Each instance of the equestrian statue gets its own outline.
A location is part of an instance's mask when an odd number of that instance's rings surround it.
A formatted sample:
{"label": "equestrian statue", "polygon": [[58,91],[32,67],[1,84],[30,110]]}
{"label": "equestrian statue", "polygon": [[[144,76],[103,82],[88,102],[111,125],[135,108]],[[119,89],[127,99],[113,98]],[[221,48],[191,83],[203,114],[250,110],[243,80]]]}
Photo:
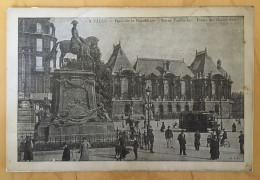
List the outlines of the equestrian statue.
{"label": "equestrian statue", "polygon": [[[78,33],[77,26],[78,22],[75,20],[71,23],[73,26],[71,30],[72,35],[71,40],[66,40],[60,41],[55,44],[50,52],[47,56],[48,59],[56,59],[58,44],[61,54],[59,58],[59,67],[62,69],[71,69],[84,70],[95,67],[94,66],[95,62],[99,59],[101,55],[100,50],[98,46],[98,43],[99,39],[93,36],[88,37],[84,39],[84,38],[80,37]],[[69,62],[68,59],[64,58],[67,53],[71,53],[72,54],[77,55],[77,60],[73,62]]]}

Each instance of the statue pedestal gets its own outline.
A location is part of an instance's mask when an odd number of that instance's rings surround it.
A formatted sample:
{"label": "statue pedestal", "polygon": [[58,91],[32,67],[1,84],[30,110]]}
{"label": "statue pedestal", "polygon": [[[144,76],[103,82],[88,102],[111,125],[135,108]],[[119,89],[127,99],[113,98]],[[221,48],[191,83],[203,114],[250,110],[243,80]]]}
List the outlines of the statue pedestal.
{"label": "statue pedestal", "polygon": [[43,119],[38,128],[38,134],[39,138],[46,141],[60,136],[60,140],[64,141],[67,138],[71,139],[75,137],[75,136],[79,137],[101,135],[110,135],[114,133],[114,127],[112,122],[105,118],[106,116],[102,115],[98,109],[96,104],[95,83],[95,75],[93,72],[76,70],[56,70],[53,74],[53,83],[52,81],[53,88],[52,103],[51,112],[53,116],[52,120]]}

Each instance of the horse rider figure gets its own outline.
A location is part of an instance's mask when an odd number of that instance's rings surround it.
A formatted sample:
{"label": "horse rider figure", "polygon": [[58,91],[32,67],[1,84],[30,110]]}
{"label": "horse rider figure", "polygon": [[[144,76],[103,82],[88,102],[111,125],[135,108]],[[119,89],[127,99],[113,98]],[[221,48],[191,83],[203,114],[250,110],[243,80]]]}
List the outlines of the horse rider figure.
{"label": "horse rider figure", "polygon": [[80,46],[78,54],[81,58],[83,54],[83,42],[85,45],[85,43],[84,39],[80,37],[78,33],[77,26],[78,22],[75,20],[73,20],[71,24],[73,24],[73,26],[71,30],[72,34],[71,43],[71,48],[74,48],[74,45],[78,45]]}

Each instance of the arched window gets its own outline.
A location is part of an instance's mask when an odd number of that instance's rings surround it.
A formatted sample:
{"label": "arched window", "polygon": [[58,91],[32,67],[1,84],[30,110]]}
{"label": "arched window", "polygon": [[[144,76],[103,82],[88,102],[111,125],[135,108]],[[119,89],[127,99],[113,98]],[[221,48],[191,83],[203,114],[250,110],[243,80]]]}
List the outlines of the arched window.
{"label": "arched window", "polygon": [[25,18],[22,22],[22,31],[24,32],[28,32],[29,30],[29,25],[27,20]]}
{"label": "arched window", "polygon": [[219,114],[219,104],[216,104],[215,107],[215,113]]}
{"label": "arched window", "polygon": [[181,107],[178,103],[176,106],[176,108],[177,112],[181,112]]}
{"label": "arched window", "polygon": [[52,50],[53,46],[53,41],[50,41],[50,50]]}
{"label": "arched window", "polygon": [[189,105],[187,103],[185,106],[185,111],[189,111]]}
{"label": "arched window", "polygon": [[128,79],[125,77],[123,77],[121,83],[121,94],[123,97],[127,97],[128,93]]}
{"label": "arched window", "polygon": [[50,27],[49,26],[45,26],[44,29],[44,34],[49,34],[50,30]]}
{"label": "arched window", "polygon": [[168,104],[168,113],[171,114],[172,114],[172,105],[170,104]]}
{"label": "arched window", "polygon": [[162,104],[160,104],[159,107],[159,112],[162,119],[163,117],[164,109]]}
{"label": "arched window", "polygon": [[42,33],[42,25],[39,23],[37,23],[36,26],[36,32],[38,33]]}
{"label": "arched window", "polygon": [[129,116],[130,115],[131,105],[128,103],[126,103],[124,108],[124,112],[125,116]]}

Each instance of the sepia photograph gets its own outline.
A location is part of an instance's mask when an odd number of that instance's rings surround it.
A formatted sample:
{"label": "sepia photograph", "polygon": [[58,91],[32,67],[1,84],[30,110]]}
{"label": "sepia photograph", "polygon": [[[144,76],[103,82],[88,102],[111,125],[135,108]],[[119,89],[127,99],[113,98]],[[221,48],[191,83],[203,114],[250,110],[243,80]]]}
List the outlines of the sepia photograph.
{"label": "sepia photograph", "polygon": [[[192,170],[225,170],[229,163],[233,163],[232,170],[251,170],[251,165],[244,165],[252,162],[252,131],[253,117],[252,104],[253,54],[249,49],[253,47],[252,35],[245,34],[252,31],[252,8],[239,8],[223,9],[215,8],[218,13],[214,13],[214,7],[207,14],[202,7],[197,14],[191,14],[195,10],[187,8],[183,13],[176,7],[176,13],[161,15],[154,9],[136,7],[137,17],[130,13],[120,17],[122,9],[105,9],[109,15],[101,15],[104,9],[95,8],[93,13],[87,9],[85,14],[80,15],[85,9],[58,9],[64,14],[57,16],[54,9],[37,9],[39,16],[34,9],[25,9],[30,14],[26,16],[17,9],[10,9],[9,13],[18,11],[8,21],[13,30],[8,37],[14,34],[13,39],[8,39],[7,53],[11,51],[10,46],[16,46],[14,54],[6,61],[11,61],[7,74],[17,74],[11,79],[7,79],[7,98],[12,99],[6,103],[13,109],[7,109],[7,128],[8,133],[12,140],[8,144],[12,147],[11,170],[26,171],[39,171],[52,170],[45,165],[40,168],[42,162],[49,162],[54,166],[59,163],[59,170],[71,170],[73,163],[77,163],[74,170],[93,170],[93,168],[83,167],[76,169],[83,163],[112,163],[112,170],[130,170],[128,163],[135,163],[136,169],[146,163],[140,170]],[[158,165],[168,163],[175,163],[173,167],[165,168]],[[104,170],[101,164],[95,164],[95,170]],[[66,10],[79,15],[66,15]],[[202,163],[202,165],[195,168],[193,163]],[[150,168],[146,168],[150,163],[155,163]],[[151,13],[140,13],[144,10]],[[175,11],[173,7],[168,12]]]}

